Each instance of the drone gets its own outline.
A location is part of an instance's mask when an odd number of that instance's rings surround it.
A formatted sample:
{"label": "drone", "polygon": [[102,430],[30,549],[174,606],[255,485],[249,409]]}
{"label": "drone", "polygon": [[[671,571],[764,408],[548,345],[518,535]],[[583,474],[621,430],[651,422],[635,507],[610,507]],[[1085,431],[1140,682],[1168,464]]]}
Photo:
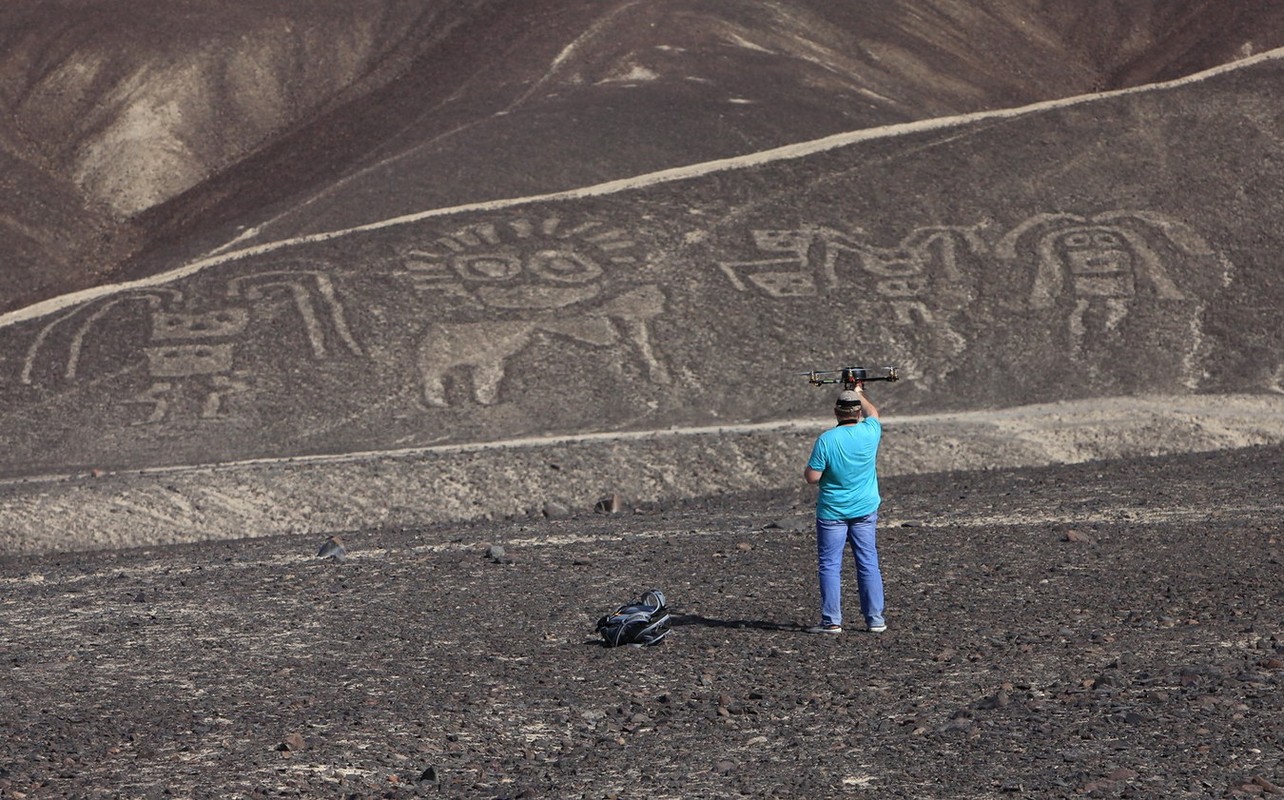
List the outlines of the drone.
{"label": "drone", "polygon": [[847,367],[835,370],[812,371],[798,374],[808,377],[808,383],[814,386],[822,386],[832,384],[841,384],[844,390],[851,390],[866,382],[877,381],[895,382],[899,379],[898,370],[893,365],[879,368]]}

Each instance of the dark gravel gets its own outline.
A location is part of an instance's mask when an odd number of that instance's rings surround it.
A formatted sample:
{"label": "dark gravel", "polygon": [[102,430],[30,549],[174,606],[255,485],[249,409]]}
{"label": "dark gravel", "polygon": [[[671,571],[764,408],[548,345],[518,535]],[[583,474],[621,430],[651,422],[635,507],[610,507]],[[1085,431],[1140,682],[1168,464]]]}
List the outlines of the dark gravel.
{"label": "dark gravel", "polygon": [[[891,627],[887,633],[816,637],[799,631],[816,618],[808,489],[545,520],[345,533],[343,562],[315,557],[325,537],[290,537],[0,560],[0,797],[805,797],[1266,797],[1284,791],[1284,549],[1279,522],[1283,447],[1033,469],[886,478],[881,538]],[[677,616],[673,634],[653,649],[604,648],[592,629],[597,616],[652,586],[665,590]]]}

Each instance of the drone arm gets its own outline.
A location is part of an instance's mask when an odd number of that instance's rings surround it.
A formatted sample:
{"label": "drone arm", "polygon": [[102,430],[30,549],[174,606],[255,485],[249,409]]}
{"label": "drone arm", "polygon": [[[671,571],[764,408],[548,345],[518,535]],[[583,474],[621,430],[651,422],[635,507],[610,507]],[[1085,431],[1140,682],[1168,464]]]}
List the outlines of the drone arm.
{"label": "drone arm", "polygon": [[[820,386],[832,384],[842,384],[845,389],[854,389],[859,384],[872,381],[896,382],[900,378],[896,367],[889,366],[875,370],[859,367],[847,367],[840,370],[812,371],[800,374],[807,377],[809,385]],[[884,374],[870,374],[879,370]]]}

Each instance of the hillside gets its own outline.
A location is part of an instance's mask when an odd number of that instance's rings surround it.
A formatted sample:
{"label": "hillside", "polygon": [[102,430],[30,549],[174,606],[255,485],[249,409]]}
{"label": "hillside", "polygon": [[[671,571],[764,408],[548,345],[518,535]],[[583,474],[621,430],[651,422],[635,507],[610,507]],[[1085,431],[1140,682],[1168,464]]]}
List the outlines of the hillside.
{"label": "hillside", "polygon": [[[362,515],[415,522],[524,513],[554,498],[578,507],[609,491],[658,500],[793,481],[794,449],[829,402],[798,373],[854,365],[898,367],[902,381],[876,389],[893,418],[937,416],[939,426],[915,434],[906,469],[1042,463],[1119,456],[1280,441],[1280,186],[1278,9],[1268,3],[1085,3],[1076,11],[1029,1],[885,3],[530,2],[320,4],[305,25],[287,3],[172,4],[67,2],[9,4],[0,18],[6,107],[0,147],[11,158],[5,312],[0,317],[0,468],[11,513],[5,536],[11,551],[138,541],[178,541],[345,524]],[[570,442],[578,436],[598,444],[599,474],[505,465],[511,442]],[[1007,442],[982,420],[979,443],[952,430],[952,414],[1029,414],[1040,435]],[[723,474],[704,439],[663,434],[751,426],[722,443],[743,452],[753,476]],[[472,453],[480,462],[406,483],[408,464]],[[356,464],[371,465],[394,482],[334,488]],[[108,480],[138,472],[142,499],[111,495]],[[206,468],[227,481],[169,489]],[[308,479],[263,478],[295,459]],[[559,462],[544,446],[521,451],[538,465]],[[643,455],[629,443],[656,434]]]}
{"label": "hillside", "polygon": [[430,208],[572,188],[863,128],[999,108],[1171,79],[1284,45],[1284,11],[1271,2],[1093,0],[1066,7],[1029,0],[862,2],[551,0],[505,3],[494,0],[328,0],[301,6],[279,0],[230,0],[218,4],[145,0],[25,0],[5,4],[0,22],[0,154],[7,177],[1,228],[0,311],[118,277],[142,275],[252,230],[278,239]]}
{"label": "hillside", "polygon": [[0,318],[0,351],[9,354],[0,396],[7,439],[4,472],[112,469],[401,448],[522,437],[790,419],[811,414],[818,396],[796,373],[866,362],[897,365],[906,379],[885,389],[899,413],[964,410],[1112,396],[1278,391],[1280,376],[1278,174],[1277,106],[1271,100],[1282,62],[1273,55],[1197,80],[1019,110],[886,128],[556,195],[463,210],[437,210],[220,253],[148,279],[63,298]]}

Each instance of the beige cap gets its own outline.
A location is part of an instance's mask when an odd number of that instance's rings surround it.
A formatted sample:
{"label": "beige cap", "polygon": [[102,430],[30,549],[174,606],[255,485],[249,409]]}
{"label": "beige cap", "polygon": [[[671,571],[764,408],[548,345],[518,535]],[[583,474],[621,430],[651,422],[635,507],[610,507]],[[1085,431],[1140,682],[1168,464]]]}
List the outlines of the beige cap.
{"label": "beige cap", "polygon": [[835,406],[836,409],[852,409],[861,407],[861,394],[852,390],[844,390],[838,394]]}

